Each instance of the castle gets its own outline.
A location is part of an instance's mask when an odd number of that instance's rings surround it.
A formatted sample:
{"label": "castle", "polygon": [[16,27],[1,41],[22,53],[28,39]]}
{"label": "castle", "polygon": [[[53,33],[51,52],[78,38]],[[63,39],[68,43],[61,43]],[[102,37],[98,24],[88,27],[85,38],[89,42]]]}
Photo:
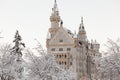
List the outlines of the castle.
{"label": "castle", "polygon": [[97,80],[97,72],[96,65],[93,60],[92,58],[96,56],[100,56],[99,47],[100,49],[100,44],[99,44],[95,41],[88,42],[90,41],[87,38],[87,37],[83,21],[83,17],[81,17],[81,21],[77,35],[76,33],[73,33],[68,29],[63,26],[63,23],[60,18],[58,9],[56,0],[55,1],[53,9],[52,7],[52,12],[50,17],[51,27],[49,29],[49,33],[47,37],[46,42],[47,52],[50,53],[54,54],[56,57],[56,62],[62,67],[66,69],[68,69],[70,68],[72,72],[76,75],[76,78],[73,80]]}

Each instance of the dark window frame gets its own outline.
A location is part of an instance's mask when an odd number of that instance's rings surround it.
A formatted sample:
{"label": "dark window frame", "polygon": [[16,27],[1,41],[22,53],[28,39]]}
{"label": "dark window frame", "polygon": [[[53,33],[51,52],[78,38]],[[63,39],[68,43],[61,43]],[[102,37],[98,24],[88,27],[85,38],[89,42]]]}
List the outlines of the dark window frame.
{"label": "dark window frame", "polygon": [[61,40],[60,38],[59,42],[63,42],[62,38]]}
{"label": "dark window frame", "polygon": [[67,48],[67,51],[71,51],[71,48]]}
{"label": "dark window frame", "polygon": [[52,48],[51,51],[55,51],[55,48]]}
{"label": "dark window frame", "polygon": [[63,48],[59,48],[59,51],[63,51]]}

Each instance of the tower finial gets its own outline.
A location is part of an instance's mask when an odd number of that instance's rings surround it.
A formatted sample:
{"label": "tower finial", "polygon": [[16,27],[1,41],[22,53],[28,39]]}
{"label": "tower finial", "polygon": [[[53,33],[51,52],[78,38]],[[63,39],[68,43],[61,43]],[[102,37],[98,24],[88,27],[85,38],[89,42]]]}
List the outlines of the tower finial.
{"label": "tower finial", "polygon": [[82,16],[81,18],[80,29],[83,30],[84,30],[83,18]]}
{"label": "tower finial", "polygon": [[81,17],[81,22],[83,25],[83,17]]}
{"label": "tower finial", "polygon": [[55,27],[53,28],[57,27],[58,29],[59,26],[60,18],[58,9],[56,0],[54,0],[54,5],[52,9],[52,13],[50,17],[51,25],[51,27]]}
{"label": "tower finial", "polygon": [[54,5],[54,10],[57,11],[58,11],[57,5],[57,1],[55,0]]}
{"label": "tower finial", "polygon": [[57,1],[55,0],[54,3],[54,5],[52,9],[52,15],[59,15],[59,13],[57,5]]}
{"label": "tower finial", "polygon": [[79,33],[81,31],[85,32],[84,24],[83,21],[83,17],[81,17],[81,21],[79,29]]}

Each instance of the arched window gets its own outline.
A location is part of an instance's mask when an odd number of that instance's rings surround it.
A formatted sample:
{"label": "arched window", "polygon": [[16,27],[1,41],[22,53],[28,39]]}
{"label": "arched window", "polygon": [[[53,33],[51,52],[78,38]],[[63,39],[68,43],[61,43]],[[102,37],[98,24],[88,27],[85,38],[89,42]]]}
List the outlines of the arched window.
{"label": "arched window", "polygon": [[63,57],[64,57],[63,53],[62,56]]}
{"label": "arched window", "polygon": [[59,58],[61,58],[61,55],[59,55]]}
{"label": "arched window", "polygon": [[58,63],[61,65],[61,62]]}
{"label": "arched window", "polygon": [[66,62],[64,62],[65,64],[66,66]]}
{"label": "arched window", "polygon": [[58,55],[55,57],[58,58]]}
{"label": "arched window", "polygon": [[67,57],[65,53],[65,59]]}

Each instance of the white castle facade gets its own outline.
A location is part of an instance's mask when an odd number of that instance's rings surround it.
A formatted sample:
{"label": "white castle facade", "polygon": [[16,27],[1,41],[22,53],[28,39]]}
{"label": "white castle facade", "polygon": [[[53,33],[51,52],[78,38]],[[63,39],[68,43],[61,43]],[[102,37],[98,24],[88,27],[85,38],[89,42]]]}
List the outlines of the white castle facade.
{"label": "white castle facade", "polygon": [[47,52],[49,53],[53,53],[56,57],[56,62],[62,67],[66,69],[68,69],[70,68],[71,70],[76,76],[77,77],[72,80],[97,80],[97,73],[96,64],[93,62],[92,57],[96,56],[100,56],[99,50],[100,46],[96,41],[92,41],[90,42],[88,41],[85,29],[83,22],[83,18],[81,18],[81,21],[77,35],[76,33],[72,33],[71,31],[67,29],[63,26],[63,22],[61,20],[57,6],[56,0],[55,0],[54,7],[52,9],[52,13],[50,17],[51,27],[49,29],[49,33],[47,37],[46,42]]}

